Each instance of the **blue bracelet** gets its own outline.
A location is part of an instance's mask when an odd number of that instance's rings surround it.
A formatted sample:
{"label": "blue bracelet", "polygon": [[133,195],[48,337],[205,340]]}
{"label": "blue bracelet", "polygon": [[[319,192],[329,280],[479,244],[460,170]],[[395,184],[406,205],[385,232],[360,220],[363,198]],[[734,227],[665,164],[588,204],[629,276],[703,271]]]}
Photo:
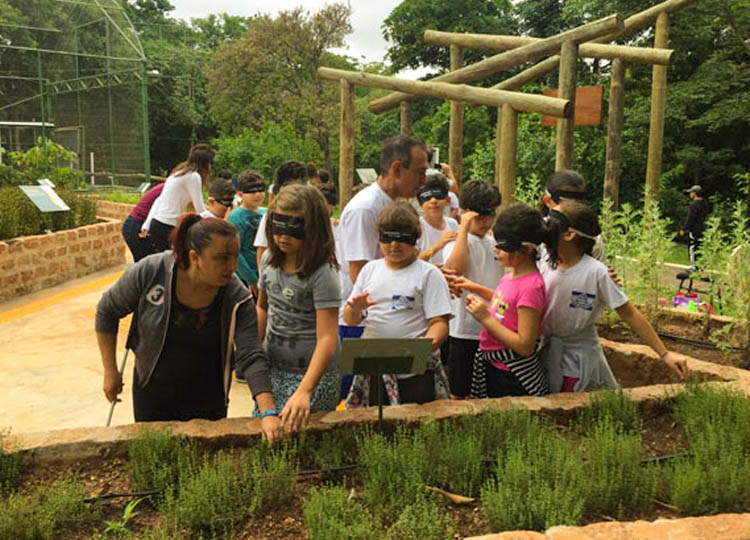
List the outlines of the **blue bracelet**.
{"label": "blue bracelet", "polygon": [[264,411],[259,415],[260,419],[267,418],[265,417],[272,416],[279,416],[279,412],[275,409],[269,409],[265,411]]}

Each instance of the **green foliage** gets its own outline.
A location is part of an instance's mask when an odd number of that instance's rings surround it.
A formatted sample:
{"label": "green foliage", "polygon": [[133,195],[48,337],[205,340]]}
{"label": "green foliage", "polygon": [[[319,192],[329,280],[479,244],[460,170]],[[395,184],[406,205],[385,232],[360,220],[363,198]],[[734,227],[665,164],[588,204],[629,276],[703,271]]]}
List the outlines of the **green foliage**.
{"label": "green foliage", "polygon": [[516,202],[524,203],[532,207],[537,207],[544,192],[544,182],[538,174],[533,173],[528,177],[517,178],[516,181],[515,198]]}
{"label": "green foliage", "polygon": [[637,409],[637,404],[621,391],[609,390],[604,390],[592,393],[589,405],[579,410],[575,423],[576,429],[583,434],[591,433],[601,425],[611,425],[617,428],[618,432],[632,435],[640,433],[641,427],[641,421]]}
{"label": "green foliage", "polygon": [[69,205],[70,211],[47,213],[40,212],[27,196],[18,187],[2,187],[0,193],[0,240],[44,233],[46,230],[53,231],[64,230],[91,224],[96,222],[96,203],[94,199],[80,195],[73,191],[57,190],[58,195]]}
{"label": "green foliage", "polygon": [[670,501],[684,512],[691,515],[746,511],[750,502],[750,432],[747,428],[750,423],[750,401],[742,394],[724,389],[717,389],[704,385],[695,385],[676,398],[675,413],[687,436],[690,446],[690,455],[675,461],[664,470]]}
{"label": "green foliage", "polygon": [[5,439],[8,433],[0,430],[0,496],[6,495],[16,489],[21,481],[21,477],[28,466],[29,460],[27,456],[19,452],[10,451],[6,446]]}
{"label": "green foliage", "polygon": [[245,472],[245,480],[252,485],[248,507],[251,515],[255,515],[279,506],[292,496],[297,468],[292,447],[285,446],[280,449],[273,449],[265,444],[259,444],[244,455],[242,467]]}
{"label": "green foliage", "polygon": [[247,128],[235,137],[228,137],[216,139],[214,143],[219,150],[216,161],[216,167],[220,169],[226,167],[233,171],[240,171],[246,169],[252,169],[258,171],[268,180],[273,179],[276,168],[282,163],[291,159],[304,162],[311,161],[320,163],[322,157],[319,146],[314,141],[297,134],[292,125],[288,123],[279,123],[267,122],[258,130]]}
{"label": "green foliage", "polygon": [[321,488],[312,487],[310,493],[310,497],[303,502],[303,514],[309,540],[326,540],[330,539],[351,540],[379,540],[382,536],[379,525],[369,512],[359,503],[349,500],[347,491],[343,487],[331,486],[325,486]]}
{"label": "green foliage", "polygon": [[40,486],[27,495],[13,494],[6,500],[0,502],[0,538],[19,540],[44,540],[58,538],[63,534],[80,529],[95,522],[101,512],[98,506],[84,503],[83,499],[87,492],[83,485],[67,480],[60,480],[51,485]]}
{"label": "green foliage", "polygon": [[336,468],[356,463],[358,452],[358,438],[368,431],[358,426],[344,426],[334,430],[319,432],[304,431],[300,433],[298,444],[298,455],[303,462],[301,467],[320,469]]}
{"label": "green foliage", "polygon": [[415,442],[424,453],[426,461],[422,473],[422,480],[426,485],[440,487],[451,492],[472,497],[478,495],[482,480],[484,455],[482,449],[482,441],[474,434],[468,434],[453,423],[428,422],[421,425],[413,434]]}
{"label": "green foliage", "polygon": [[105,191],[96,193],[96,199],[109,201],[119,203],[132,204],[136,204],[140,201],[141,197],[140,193],[117,191]]}
{"label": "green foliage", "polygon": [[16,169],[8,165],[0,164],[0,187],[11,186],[16,186],[22,183],[20,173]]}
{"label": "green foliage", "polygon": [[136,490],[141,491],[159,490],[163,492],[161,498],[165,497],[168,491],[176,489],[182,471],[193,470],[197,463],[197,450],[186,439],[174,436],[170,431],[163,429],[141,428],[136,436],[130,440],[128,446],[129,462],[128,467],[130,478]]}
{"label": "green foliage", "polygon": [[139,514],[134,509],[146,498],[138,498],[129,502],[124,509],[122,517],[120,521],[105,521],[106,527],[104,531],[105,535],[111,534],[118,535],[126,535],[129,531],[127,526],[132,518]]}
{"label": "green foliage", "polygon": [[499,452],[497,465],[494,471],[496,477],[486,482],[481,491],[482,508],[493,532],[521,529],[543,530],[554,525],[576,525],[581,519],[585,500],[584,481],[587,476],[581,459],[570,444],[553,431],[512,441],[508,450]]}
{"label": "green foliage", "polygon": [[453,536],[445,511],[434,498],[424,494],[420,494],[415,501],[405,507],[399,515],[397,520],[389,530],[386,538],[390,540],[450,540]]}
{"label": "green foliage", "polygon": [[35,146],[24,152],[10,152],[9,157],[12,164],[19,172],[19,182],[36,185],[36,179],[47,178],[53,182],[57,188],[66,188],[71,189],[81,187],[84,180],[84,174],[72,168],[78,161],[77,155],[54,141],[48,139],[45,144],[41,137],[37,139]]}
{"label": "green foliage", "polygon": [[480,442],[483,456],[487,458],[496,456],[499,451],[505,452],[513,440],[538,437],[548,429],[549,423],[546,419],[532,413],[526,409],[508,411],[488,412],[473,416],[466,416],[460,420],[460,425],[469,437],[476,437]]}

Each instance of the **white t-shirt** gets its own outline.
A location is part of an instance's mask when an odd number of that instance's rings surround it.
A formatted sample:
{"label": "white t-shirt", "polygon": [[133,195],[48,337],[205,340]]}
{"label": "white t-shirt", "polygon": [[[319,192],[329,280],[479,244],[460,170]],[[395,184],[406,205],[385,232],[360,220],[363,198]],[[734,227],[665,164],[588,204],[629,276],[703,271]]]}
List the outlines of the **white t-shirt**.
{"label": "white t-shirt", "polygon": [[455,209],[458,210],[459,208],[459,200],[456,194],[451,191],[448,192],[450,203],[446,207],[443,214],[447,217],[451,217],[451,211]]}
{"label": "white t-shirt", "polygon": [[[424,252],[436,243],[445,231],[459,231],[459,226],[457,221],[451,218],[444,218],[443,229],[436,229],[429,224],[424,217],[420,217],[420,222],[422,233],[417,242],[417,247],[420,253]],[[434,253],[428,262],[435,264],[439,264],[444,262],[444,248]]]}
{"label": "white t-shirt", "polygon": [[593,326],[606,307],[616,309],[628,302],[628,298],[609,275],[606,266],[589,255],[585,255],[573,268],[553,270],[548,264],[539,264],[540,271],[544,280],[547,296],[547,308],[544,325],[544,334],[564,338],[576,335],[585,329]]}
{"label": "white t-shirt", "polygon": [[266,234],[266,227],[268,212],[263,214],[263,215],[259,223],[258,228],[254,241],[254,247],[258,248],[259,247],[267,248],[268,244]]}
{"label": "white t-shirt", "polygon": [[166,225],[175,226],[179,217],[185,210],[188,203],[192,202],[196,213],[200,214],[206,210],[202,193],[202,183],[200,174],[193,171],[179,176],[169,176],[165,182],[164,187],[160,195],[152,206],[142,228],[148,230],[153,218]]}
{"label": "white t-shirt", "polygon": [[447,282],[438,268],[424,261],[417,260],[405,268],[394,270],[388,268],[383,258],[368,262],[360,273],[350,295],[350,298],[366,291],[376,304],[368,308],[367,315],[363,322],[365,328],[363,338],[416,338],[424,336],[428,328],[427,320],[442,315],[451,315],[452,309]]}
{"label": "white t-shirt", "polygon": [[392,200],[376,182],[358,193],[346,206],[340,218],[340,223],[342,239],[342,259],[339,263],[348,265],[351,261],[371,261],[382,257],[379,244],[379,237],[376,223],[379,215],[385,207]]}
{"label": "white t-shirt", "polygon": [[340,265],[339,275],[340,279],[342,304],[339,313],[339,325],[347,325],[343,318],[343,311],[350,294],[353,287],[349,270],[349,266],[343,262],[343,257],[341,233],[341,222],[335,223],[332,219],[331,223],[335,245],[335,250],[337,259]]}
{"label": "white t-shirt", "polygon": [[[491,289],[496,289],[504,273],[504,269],[495,258],[494,251],[495,241],[493,236],[491,232],[482,237],[471,234],[467,235],[468,251],[468,264],[463,275],[468,279]],[[453,299],[453,311],[455,316],[450,322],[450,337],[471,340],[477,340],[483,326],[466,311],[466,298],[469,293],[465,292],[460,297]],[[456,243],[451,241],[443,249],[444,260],[448,259]]]}

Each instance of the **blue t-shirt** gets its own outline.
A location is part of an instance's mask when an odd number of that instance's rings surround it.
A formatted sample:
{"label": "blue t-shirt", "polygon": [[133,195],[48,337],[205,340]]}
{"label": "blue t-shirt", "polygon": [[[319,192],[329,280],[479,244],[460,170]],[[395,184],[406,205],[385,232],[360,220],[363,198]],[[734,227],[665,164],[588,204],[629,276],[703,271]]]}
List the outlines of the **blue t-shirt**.
{"label": "blue t-shirt", "polygon": [[235,226],[239,233],[241,246],[236,273],[246,286],[257,284],[258,279],[257,256],[257,251],[254,245],[254,241],[260,222],[265,210],[261,208],[257,211],[248,210],[240,206],[234,209],[230,214],[227,220]]}

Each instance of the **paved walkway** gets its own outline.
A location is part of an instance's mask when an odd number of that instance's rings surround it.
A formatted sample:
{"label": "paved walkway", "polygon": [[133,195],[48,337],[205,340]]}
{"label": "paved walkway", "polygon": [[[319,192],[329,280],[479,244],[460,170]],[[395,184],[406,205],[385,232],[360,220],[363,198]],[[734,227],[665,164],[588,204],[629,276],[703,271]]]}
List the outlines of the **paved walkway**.
{"label": "paved walkway", "polygon": [[[124,266],[113,268],[5,303],[0,304],[0,392],[3,401],[0,407],[0,431],[10,429],[13,434],[63,428],[105,426],[110,407],[101,389],[103,373],[94,330],[95,309],[100,296],[122,273]],[[125,374],[125,389],[115,410],[112,425],[133,423],[131,391],[133,356],[131,352]],[[253,408],[247,385],[233,384],[230,396],[229,417],[248,416]],[[121,322],[118,343],[118,364],[122,358],[130,317]]]}

